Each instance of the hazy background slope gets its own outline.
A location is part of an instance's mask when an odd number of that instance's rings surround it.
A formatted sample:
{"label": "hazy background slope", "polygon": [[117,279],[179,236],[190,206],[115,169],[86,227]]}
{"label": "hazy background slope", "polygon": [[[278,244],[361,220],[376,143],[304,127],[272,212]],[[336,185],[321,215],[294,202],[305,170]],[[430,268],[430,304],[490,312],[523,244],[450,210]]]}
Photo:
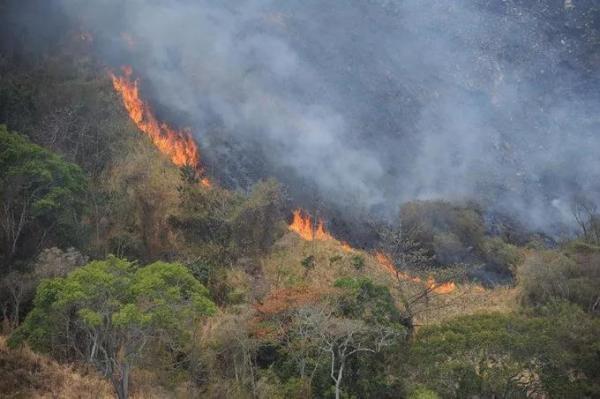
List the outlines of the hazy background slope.
{"label": "hazy background slope", "polygon": [[[52,2],[57,14],[94,37],[94,52],[113,69],[129,63],[143,80],[142,88],[161,116],[175,124],[192,127],[203,149],[207,171],[229,187],[245,187],[262,176],[274,175],[286,183],[295,200],[306,206],[385,217],[395,216],[400,203],[417,198],[477,199],[494,208],[526,219],[532,227],[552,231],[570,220],[570,201],[582,192],[593,197],[598,191],[600,137],[599,90],[600,45],[592,34],[600,29],[600,9],[593,1],[352,1],[332,2],[310,1],[134,1],[130,2],[65,0]],[[43,42],[55,21],[49,18],[25,26]]]}

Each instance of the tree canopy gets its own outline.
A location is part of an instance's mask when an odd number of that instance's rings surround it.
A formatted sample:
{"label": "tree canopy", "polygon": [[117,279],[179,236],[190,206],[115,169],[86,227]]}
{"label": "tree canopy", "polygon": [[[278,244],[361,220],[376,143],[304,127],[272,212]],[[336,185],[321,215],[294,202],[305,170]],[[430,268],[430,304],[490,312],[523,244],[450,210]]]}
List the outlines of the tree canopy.
{"label": "tree canopy", "polygon": [[0,259],[5,266],[22,252],[40,247],[46,241],[53,239],[63,244],[77,241],[80,231],[78,224],[84,209],[83,196],[86,189],[86,179],[81,169],[76,165],[65,161],[60,157],[41,147],[32,143],[22,135],[8,131],[5,126],[0,125],[0,199],[2,208],[0,210],[0,238],[2,245],[2,253]]}
{"label": "tree canopy", "polygon": [[184,348],[190,338],[189,334],[198,318],[215,313],[215,306],[209,298],[207,289],[181,264],[158,262],[144,267],[115,257],[110,257],[102,261],[94,261],[62,278],[49,279],[40,284],[34,302],[34,308],[28,315],[24,323],[13,335],[11,341],[13,345],[26,341],[35,349],[53,353],[62,358],[76,358],[91,363],[110,378],[119,397],[127,398],[129,371],[139,360],[145,349],[152,343],[167,342],[171,348]]}

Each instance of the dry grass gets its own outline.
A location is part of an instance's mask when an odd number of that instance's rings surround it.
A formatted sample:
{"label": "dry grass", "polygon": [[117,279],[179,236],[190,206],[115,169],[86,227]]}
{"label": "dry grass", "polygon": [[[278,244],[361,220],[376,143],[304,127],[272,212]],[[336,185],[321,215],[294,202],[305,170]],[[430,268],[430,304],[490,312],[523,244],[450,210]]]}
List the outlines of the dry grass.
{"label": "dry grass", "polygon": [[94,374],[83,374],[77,371],[71,366],[61,365],[47,357],[34,353],[27,348],[12,350],[7,348],[5,338],[0,336],[0,398],[8,398],[110,398],[114,397],[112,388],[108,382]]}
{"label": "dry grass", "polygon": [[457,285],[457,289],[452,293],[447,295],[434,295],[427,307],[422,310],[419,314],[416,321],[416,325],[430,325],[440,323],[462,315],[467,315],[496,312],[504,313],[513,312],[517,305],[517,289],[510,287],[499,287],[492,289],[483,289],[481,286],[472,284]]}
{"label": "dry grass", "polygon": [[[320,290],[328,290],[337,278],[366,276],[378,283],[389,287],[392,294],[397,297],[395,277],[370,254],[359,250],[347,251],[339,241],[305,241],[296,234],[290,231],[275,246],[270,256],[263,261],[264,276],[272,290],[302,286]],[[431,293],[428,301],[418,313],[416,324],[421,325],[435,324],[462,315],[490,312],[508,312],[516,308],[517,294],[516,288],[504,287],[486,289],[474,284],[457,284],[456,290],[449,294],[439,294]],[[354,269],[350,260],[355,255],[363,256],[366,266],[360,272]],[[307,272],[300,262],[311,255],[315,257],[315,268]],[[408,292],[419,290],[418,283],[404,282],[404,289]]]}
{"label": "dry grass", "polygon": [[[60,364],[46,356],[35,353],[26,347],[13,350],[6,347],[6,338],[0,335],[0,399],[94,399],[115,398],[114,391],[110,383],[94,371],[85,371],[72,365],[66,365]],[[166,391],[156,383],[156,377],[153,373],[140,370],[134,370],[130,387],[132,399],[187,397],[184,389],[177,389],[172,393]]]}
{"label": "dry grass", "polygon": [[[386,268],[381,266],[372,254],[357,250],[349,250],[336,241],[305,241],[294,233],[287,233],[275,246],[271,254],[262,261],[263,277],[267,285],[262,296],[264,301],[279,293],[293,293],[291,300],[296,300],[297,292],[324,293],[330,290],[336,279],[344,277],[368,277],[377,283],[390,287],[391,293],[397,297],[396,281]],[[0,398],[114,398],[111,384],[93,372],[84,373],[73,366],[62,365],[44,356],[34,353],[28,349],[11,350],[6,347],[5,338],[0,335]],[[517,306],[517,288],[484,289],[472,284],[457,284],[457,289],[449,294],[432,294],[419,313],[416,321],[416,325],[429,325],[439,323],[460,315],[490,312],[509,312]],[[147,370],[135,370],[132,376],[132,398],[146,398],[189,397],[190,392],[182,385],[168,391],[161,387],[155,373]],[[315,256],[315,268],[307,271],[300,262],[308,256]],[[351,261],[353,256],[363,256],[364,267],[361,271],[354,268]],[[230,279],[242,286],[245,293],[249,288],[249,283],[237,275],[231,275]],[[418,290],[417,283],[405,282],[405,290]],[[268,301],[260,306],[268,306]]]}
{"label": "dry grass", "polygon": [[[289,288],[302,285],[325,289],[330,288],[337,278],[352,277],[366,276],[381,284],[387,284],[391,282],[390,278],[373,257],[362,251],[345,249],[340,242],[334,240],[328,241],[307,241],[300,238],[296,233],[290,232],[280,239],[275,245],[271,254],[263,262],[263,272],[272,289]],[[350,261],[354,255],[364,256],[365,266],[362,271],[355,270]],[[302,260],[309,256],[315,256],[315,268],[308,271],[301,264]]]}

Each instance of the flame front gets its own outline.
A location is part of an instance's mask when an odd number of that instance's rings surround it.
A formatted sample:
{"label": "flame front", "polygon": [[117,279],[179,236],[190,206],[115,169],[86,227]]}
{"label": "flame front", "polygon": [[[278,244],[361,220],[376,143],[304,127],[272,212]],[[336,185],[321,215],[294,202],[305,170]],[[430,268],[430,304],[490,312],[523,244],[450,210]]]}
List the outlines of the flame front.
{"label": "flame front", "polygon": [[[423,283],[423,281],[418,277],[406,274],[397,270],[389,256],[381,252],[376,252],[375,257],[377,261],[384,269],[387,272],[394,276],[406,281],[411,281],[417,283]],[[452,292],[457,288],[454,282],[438,283],[431,276],[425,283],[427,287],[437,294],[448,294]]]}
{"label": "flame front", "polygon": [[443,283],[438,283],[434,280],[431,277],[428,281],[428,287],[432,289],[434,293],[443,294],[448,294],[453,292],[456,288],[456,284],[452,281]]}
{"label": "flame front", "polygon": [[[338,242],[343,250],[347,252],[353,251],[353,248],[346,242],[337,240],[325,229],[323,220],[319,218],[315,226],[313,218],[301,209],[297,209],[293,211],[293,218],[289,228],[292,231],[296,232],[299,236],[305,240],[310,241],[316,240],[321,241],[328,241],[332,240]],[[410,281],[421,284],[425,284],[432,291],[439,294],[449,294],[457,288],[454,282],[437,283],[431,276],[426,282],[416,276],[411,276],[398,270],[394,265],[390,257],[382,252],[375,252],[374,255],[377,262],[385,271],[394,277],[406,281]]]}
{"label": "flame front", "polygon": [[[121,96],[124,105],[130,117],[139,129],[150,137],[153,143],[161,153],[167,155],[174,164],[179,167],[190,166],[194,169],[199,177],[203,174],[200,164],[199,153],[197,145],[189,131],[185,130],[177,130],[173,129],[166,124],[159,122],[148,105],[140,98],[139,91],[138,80],[132,80],[133,71],[131,67],[123,67],[124,76],[118,76],[111,73],[112,82],[115,89]],[[201,180],[203,185],[210,186],[210,182],[205,176]]]}
{"label": "flame front", "polygon": [[335,240],[325,229],[323,220],[319,219],[316,226],[311,216],[299,209],[298,209],[293,212],[293,218],[292,222],[289,226],[290,230],[295,232],[307,241],[314,241],[312,240],[324,241]]}

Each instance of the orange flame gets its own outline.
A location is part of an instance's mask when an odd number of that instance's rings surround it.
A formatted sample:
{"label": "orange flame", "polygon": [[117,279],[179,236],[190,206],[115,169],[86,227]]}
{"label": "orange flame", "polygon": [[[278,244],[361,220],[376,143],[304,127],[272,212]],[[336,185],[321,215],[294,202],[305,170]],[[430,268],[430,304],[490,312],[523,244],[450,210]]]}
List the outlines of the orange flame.
{"label": "orange flame", "polygon": [[315,240],[322,241],[335,240],[325,229],[323,220],[319,219],[316,226],[311,216],[304,213],[302,210],[298,209],[293,212],[293,218],[292,222],[289,226],[290,230],[295,232],[301,236],[304,240],[311,241]]}
{"label": "orange flame", "polygon": [[[296,232],[299,236],[305,240],[310,241],[316,240],[321,241],[334,241],[339,242],[343,251],[349,252],[355,250],[346,242],[342,241],[337,241],[331,234],[325,230],[323,219],[318,219],[316,226],[312,217],[300,209],[293,210],[293,218],[292,222],[289,226],[290,230]],[[431,277],[425,282],[416,276],[412,276],[397,270],[389,256],[381,252],[375,252],[374,256],[377,261],[384,269],[387,272],[396,278],[417,283],[424,284],[435,293],[442,294],[448,294],[454,291],[456,288],[455,282],[438,283]]]}
{"label": "orange flame", "polygon": [[353,251],[353,248],[347,242],[343,241],[340,242],[342,250],[346,251],[344,252],[349,252]]}
{"label": "orange flame", "polygon": [[[424,283],[419,277],[409,275],[397,270],[389,256],[381,252],[376,252],[375,257],[377,261],[383,268],[387,272],[394,276],[406,281],[411,281],[417,283]],[[435,293],[442,294],[448,294],[452,292],[457,288],[454,282],[438,283],[431,277],[424,284]]]}
{"label": "orange flame", "polygon": [[429,278],[428,283],[428,287],[432,289],[434,293],[443,294],[448,294],[453,292],[456,288],[456,284],[453,282],[438,283],[434,280]]}
{"label": "orange flame", "polygon": [[[198,176],[202,176],[202,169],[200,165],[198,147],[191,134],[188,130],[174,130],[165,123],[158,122],[151,109],[140,97],[138,80],[132,80],[133,71],[131,67],[127,66],[123,68],[124,76],[116,76],[114,73],[110,73],[115,90],[121,95],[123,103],[130,117],[139,129],[150,137],[153,143],[161,153],[167,155],[174,164],[179,167],[190,166],[195,170]],[[201,180],[203,185],[207,186],[211,185],[210,181],[204,176]]]}

